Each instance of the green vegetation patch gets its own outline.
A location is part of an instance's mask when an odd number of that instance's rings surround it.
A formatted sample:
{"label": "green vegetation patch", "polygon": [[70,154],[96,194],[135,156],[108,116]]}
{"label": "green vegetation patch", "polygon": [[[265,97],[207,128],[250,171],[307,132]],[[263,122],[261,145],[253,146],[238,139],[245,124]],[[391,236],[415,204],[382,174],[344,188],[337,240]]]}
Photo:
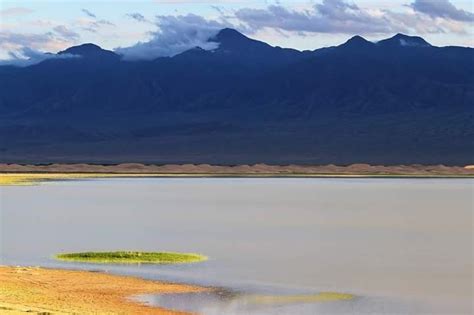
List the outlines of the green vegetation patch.
{"label": "green vegetation patch", "polygon": [[128,263],[135,264],[139,263],[154,264],[177,264],[198,262],[207,260],[207,257],[199,254],[191,253],[160,252],[149,252],[127,251],[118,251],[114,252],[92,252],[70,253],[63,253],[55,256],[56,259],[64,261],[96,263],[111,263],[124,264]]}

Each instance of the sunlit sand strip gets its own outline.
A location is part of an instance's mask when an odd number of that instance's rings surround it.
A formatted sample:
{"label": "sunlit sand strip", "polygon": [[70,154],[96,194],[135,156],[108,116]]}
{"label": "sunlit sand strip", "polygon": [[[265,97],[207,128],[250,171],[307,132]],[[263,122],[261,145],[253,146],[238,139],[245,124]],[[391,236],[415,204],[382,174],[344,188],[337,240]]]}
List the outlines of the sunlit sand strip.
{"label": "sunlit sand strip", "polygon": [[115,178],[132,177],[145,177],[156,176],[156,174],[120,174],[98,173],[0,173],[0,186],[19,185],[33,185],[48,181],[74,180],[81,179]]}
{"label": "sunlit sand strip", "polygon": [[159,282],[124,276],[120,276],[94,272],[48,269],[33,267],[16,267],[0,266],[0,314],[47,313],[60,314],[188,314],[182,312],[172,311],[137,303],[128,297],[139,294],[157,294],[202,292],[210,289],[192,286]]}
{"label": "sunlit sand strip", "polygon": [[230,175],[222,174],[186,174],[164,173],[163,174],[157,173],[150,174],[144,173],[135,174],[119,173],[0,173],[0,186],[14,186],[35,185],[43,183],[41,182],[85,179],[115,178],[149,178],[153,177],[157,178],[166,177],[210,177],[215,176],[224,177]]}

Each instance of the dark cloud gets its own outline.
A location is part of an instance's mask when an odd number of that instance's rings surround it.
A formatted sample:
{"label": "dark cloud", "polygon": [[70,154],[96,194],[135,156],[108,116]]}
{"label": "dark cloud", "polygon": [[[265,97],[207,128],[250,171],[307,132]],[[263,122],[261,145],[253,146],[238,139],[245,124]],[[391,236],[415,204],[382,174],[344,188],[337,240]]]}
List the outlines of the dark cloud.
{"label": "dark cloud", "polygon": [[98,20],[94,23],[97,25],[102,25],[115,26],[115,24],[107,20],[101,19],[102,20]]}
{"label": "dark cloud", "polygon": [[100,20],[97,20],[89,22],[83,27],[81,28],[84,30],[89,32],[96,33],[100,30],[101,27],[106,26],[115,26],[115,24],[107,20],[102,20],[104,19]]}
{"label": "dark cloud", "polygon": [[361,33],[365,34],[370,33],[389,33],[394,31],[393,25],[383,16],[375,16],[354,4],[350,4],[341,0],[325,0],[319,4],[315,4],[311,10],[299,11],[288,9],[280,5],[272,5],[265,9],[256,9],[246,8],[238,10],[235,14],[238,19],[248,24],[251,29],[259,30],[266,27],[290,31],[308,32],[329,33]]}
{"label": "dark cloud", "polygon": [[410,5],[415,11],[423,13],[435,18],[443,18],[466,22],[474,22],[474,14],[461,9],[456,8],[449,0],[416,0]]}
{"label": "dark cloud", "polygon": [[125,15],[130,18],[139,22],[148,22],[148,21],[142,14],[138,13],[130,13]]}
{"label": "dark cloud", "polygon": [[[460,21],[472,21],[473,14],[456,8],[447,0],[416,0],[410,6],[415,10],[415,14],[388,10],[369,10],[343,0],[323,0],[322,3],[317,3],[308,10],[293,10],[280,5],[272,5],[264,9],[243,8],[235,12],[236,18],[247,24],[249,30],[257,31],[264,28],[296,32],[324,33],[359,34],[387,34],[401,32],[434,33],[453,32],[461,33],[465,31],[463,27],[455,27],[449,23],[449,19],[454,19]],[[436,20],[432,18],[441,16],[442,20]]]}
{"label": "dark cloud", "polygon": [[86,22],[82,27],[83,30],[91,32],[96,33],[99,31],[102,26],[115,26],[115,24],[107,20],[103,19],[99,19],[95,14],[90,11],[86,9],[82,9],[82,10],[87,16],[91,18],[91,20]]}
{"label": "dark cloud", "polygon": [[220,30],[228,26],[220,22],[211,20],[207,20],[200,16],[192,14],[181,16],[157,16],[157,21],[156,23],[158,30],[150,33],[152,38],[146,42],[140,42],[133,46],[124,48],[117,48],[116,51],[124,56],[124,59],[132,60],[141,59],[153,59],[163,56],[172,56],[195,47],[200,47],[204,49],[209,50],[217,48],[217,44],[207,40],[216,34]]}
{"label": "dark cloud", "polygon": [[86,9],[82,9],[83,14],[84,13],[88,16],[92,18],[97,18],[97,16],[93,13],[90,11]]}
{"label": "dark cloud", "polygon": [[218,12],[219,14],[224,15],[225,13],[223,8],[219,6],[215,5],[211,5],[211,8]]}

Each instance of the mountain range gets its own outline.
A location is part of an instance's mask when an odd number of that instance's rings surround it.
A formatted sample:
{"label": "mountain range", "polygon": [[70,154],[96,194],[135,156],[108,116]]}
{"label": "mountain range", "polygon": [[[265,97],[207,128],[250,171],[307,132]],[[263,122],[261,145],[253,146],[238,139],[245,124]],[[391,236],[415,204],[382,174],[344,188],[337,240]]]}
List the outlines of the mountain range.
{"label": "mountain range", "polygon": [[247,37],[233,29],[224,29],[208,40],[219,44],[215,50],[204,50],[197,47],[174,56],[138,61],[123,60],[120,55],[90,43],[72,47],[58,53],[62,58],[51,58],[27,67],[0,65],[0,162],[30,162],[39,163],[62,162],[116,163],[122,162],[243,164],[254,163],[287,164],[433,164],[462,165],[472,163],[474,152],[474,49],[462,47],[434,47],[420,37],[399,34],[378,42],[370,42],[357,35],[340,46],[304,51],[275,47]]}

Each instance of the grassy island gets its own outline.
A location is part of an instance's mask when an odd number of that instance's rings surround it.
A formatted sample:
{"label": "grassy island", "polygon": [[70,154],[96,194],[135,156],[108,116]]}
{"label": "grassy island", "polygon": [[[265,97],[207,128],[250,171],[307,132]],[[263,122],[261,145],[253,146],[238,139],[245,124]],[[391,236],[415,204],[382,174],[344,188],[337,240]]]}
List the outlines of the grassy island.
{"label": "grassy island", "polygon": [[152,264],[178,264],[199,262],[207,260],[207,257],[199,254],[191,253],[159,252],[120,251],[116,251],[114,252],[93,252],[71,253],[62,253],[55,256],[57,260],[76,262],[96,263],[139,264],[139,263]]}

